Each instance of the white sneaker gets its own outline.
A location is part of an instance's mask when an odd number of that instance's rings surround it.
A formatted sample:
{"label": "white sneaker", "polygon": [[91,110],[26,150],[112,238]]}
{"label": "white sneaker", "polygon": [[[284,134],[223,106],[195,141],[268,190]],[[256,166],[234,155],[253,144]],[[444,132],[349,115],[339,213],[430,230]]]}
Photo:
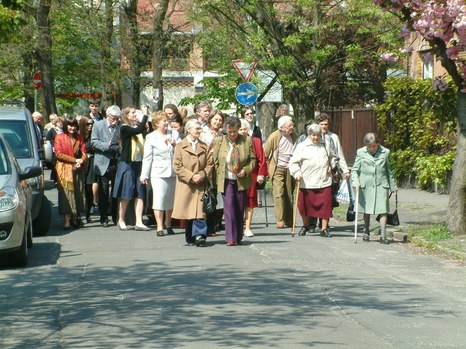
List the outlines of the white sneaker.
{"label": "white sneaker", "polygon": [[247,229],[245,229],[244,232],[244,236],[249,237],[254,237],[254,235],[251,230]]}

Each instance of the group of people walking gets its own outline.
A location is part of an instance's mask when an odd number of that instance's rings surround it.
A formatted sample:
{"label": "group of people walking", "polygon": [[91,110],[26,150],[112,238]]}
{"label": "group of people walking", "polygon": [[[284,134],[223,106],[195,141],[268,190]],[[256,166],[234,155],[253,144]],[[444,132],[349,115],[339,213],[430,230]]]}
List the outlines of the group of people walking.
{"label": "group of people walking", "polygon": [[[364,239],[369,240],[370,214],[381,214],[381,233],[385,244],[385,227],[389,192],[396,190],[388,165],[389,150],[380,145],[374,133],[366,135],[363,148],[359,149],[352,171],[348,169],[338,137],[329,131],[330,118],[325,114],[318,114],[315,120],[307,125],[305,134],[300,137],[295,133],[292,116],[284,115],[277,120],[278,128],[264,142],[262,130],[255,124],[253,108],[243,108],[241,117],[227,116],[219,110],[213,110],[209,102],[202,102],[195,106],[195,116],[185,116],[172,104],[150,114],[146,106],[140,112],[131,106],[121,110],[116,104],[107,108],[105,117],[95,108],[85,117],[63,119],[63,131],[56,134],[53,140],[56,177],[59,194],[59,213],[64,216],[64,230],[83,226],[81,215],[85,215],[87,222],[91,222],[90,212],[93,206],[98,205],[101,226],[108,227],[111,223],[110,216],[120,230],[150,230],[143,220],[146,205],[152,208],[156,226],[156,236],[173,235],[172,217],[184,223],[186,245],[205,246],[207,238],[224,229],[226,245],[233,246],[240,244],[244,236],[253,237],[251,226],[254,208],[258,206],[258,186],[262,187],[268,177],[272,187],[277,228],[291,227],[293,223],[293,186],[299,185],[298,206],[303,223],[299,236],[315,231],[320,219],[321,235],[330,237],[329,221],[332,216],[332,169],[338,168],[344,179],[352,178],[354,188],[361,191],[360,201],[364,214]],[[215,211],[204,212],[205,190],[212,185],[217,193],[217,206]]]}

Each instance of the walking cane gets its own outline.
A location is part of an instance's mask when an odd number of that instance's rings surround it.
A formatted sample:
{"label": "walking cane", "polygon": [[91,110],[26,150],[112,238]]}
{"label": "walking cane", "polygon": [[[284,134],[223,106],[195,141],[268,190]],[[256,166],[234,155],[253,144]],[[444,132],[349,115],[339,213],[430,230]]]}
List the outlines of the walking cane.
{"label": "walking cane", "polygon": [[359,203],[358,205],[359,197],[359,187],[357,187],[355,203],[355,212],[354,229],[354,243],[357,243],[357,237],[358,219],[358,211]]}
{"label": "walking cane", "polygon": [[268,223],[267,206],[267,198],[266,200],[267,196],[266,187],[264,184],[263,195],[264,193],[264,206],[265,218],[266,226],[267,228],[269,224]]}
{"label": "walking cane", "polygon": [[294,207],[293,218],[292,233],[292,237],[294,237],[295,233],[296,222],[298,206],[298,201],[300,185],[300,181],[299,179],[296,183],[296,189]]}

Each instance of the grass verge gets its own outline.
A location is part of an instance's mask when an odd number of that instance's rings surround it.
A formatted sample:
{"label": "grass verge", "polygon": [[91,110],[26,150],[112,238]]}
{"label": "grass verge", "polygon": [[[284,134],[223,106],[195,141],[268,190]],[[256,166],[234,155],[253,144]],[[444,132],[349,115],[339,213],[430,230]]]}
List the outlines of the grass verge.
{"label": "grass verge", "polygon": [[421,227],[412,228],[408,233],[408,241],[417,245],[418,246],[426,248],[436,253],[446,256],[453,257],[458,260],[462,261],[466,260],[466,247],[465,236],[453,236],[448,230],[445,224],[432,224]]}

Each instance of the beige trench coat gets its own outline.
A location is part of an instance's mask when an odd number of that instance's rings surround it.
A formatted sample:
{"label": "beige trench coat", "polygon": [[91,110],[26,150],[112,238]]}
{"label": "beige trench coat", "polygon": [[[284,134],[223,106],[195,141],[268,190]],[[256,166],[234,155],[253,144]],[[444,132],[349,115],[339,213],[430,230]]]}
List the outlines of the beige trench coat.
{"label": "beige trench coat", "polygon": [[[205,216],[201,199],[206,187],[206,180],[211,177],[213,168],[213,162],[212,153],[208,151],[208,146],[203,142],[199,140],[195,152],[187,138],[178,143],[175,148],[174,161],[174,168],[176,175],[176,183],[174,207],[172,217],[178,219],[203,219]],[[202,181],[198,184],[191,183],[191,179],[196,172],[201,175]]]}

